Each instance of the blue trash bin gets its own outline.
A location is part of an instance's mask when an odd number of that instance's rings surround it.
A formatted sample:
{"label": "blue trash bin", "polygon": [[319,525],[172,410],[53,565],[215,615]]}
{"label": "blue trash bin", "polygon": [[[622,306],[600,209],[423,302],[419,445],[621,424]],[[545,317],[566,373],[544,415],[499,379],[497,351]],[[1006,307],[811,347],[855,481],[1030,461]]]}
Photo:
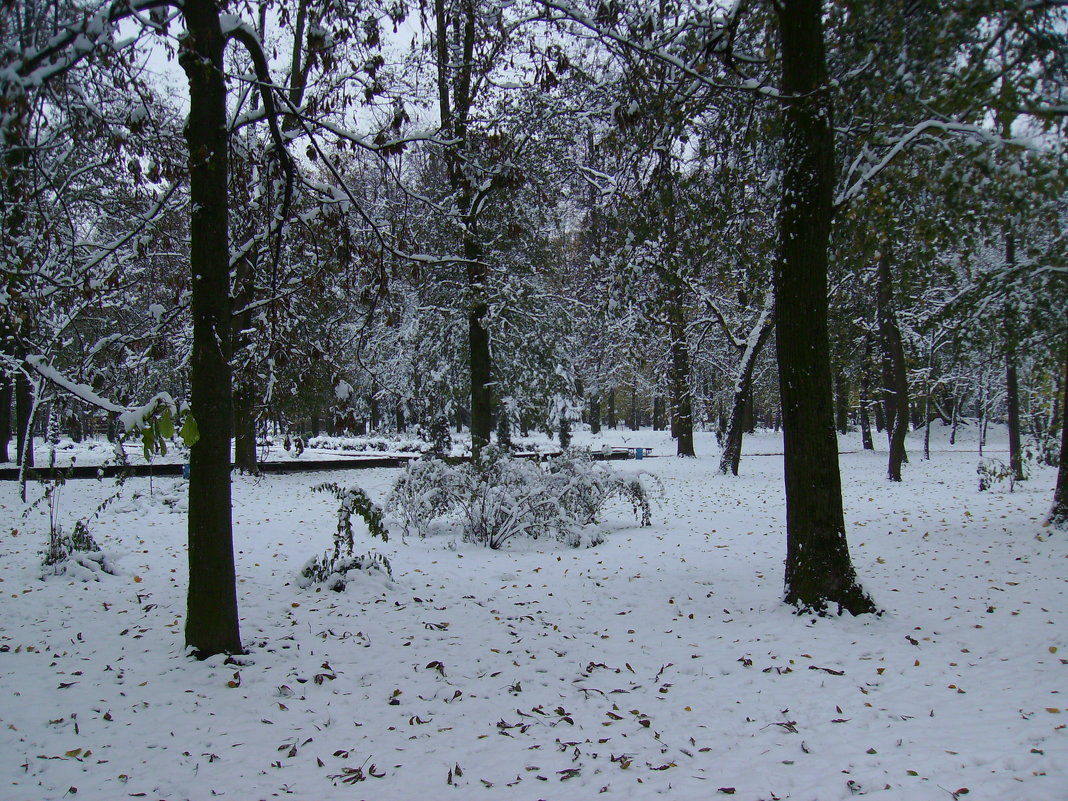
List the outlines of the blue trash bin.
{"label": "blue trash bin", "polygon": [[640,460],[644,458],[644,453],[645,449],[639,447],[635,449],[635,459]]}
{"label": "blue trash bin", "polygon": [[188,480],[190,476],[190,465],[186,462],[182,467],[182,475],[183,479]]}

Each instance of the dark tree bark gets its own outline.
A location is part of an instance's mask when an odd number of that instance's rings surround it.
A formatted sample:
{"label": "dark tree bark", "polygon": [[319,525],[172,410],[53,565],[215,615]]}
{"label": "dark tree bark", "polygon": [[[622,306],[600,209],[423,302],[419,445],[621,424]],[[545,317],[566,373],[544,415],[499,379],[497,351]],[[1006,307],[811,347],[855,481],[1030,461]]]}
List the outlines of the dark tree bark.
{"label": "dark tree bark", "polygon": [[676,292],[670,301],[669,323],[671,362],[671,388],[673,412],[673,435],[677,441],[677,455],[684,457],[695,457],[694,444],[692,398],[690,386],[690,359],[681,304],[681,297]]}
{"label": "dark tree bark", "polygon": [[[488,308],[485,289],[486,265],[482,262],[483,248],[478,236],[478,216],[480,212],[476,205],[476,190],[464,168],[463,159],[454,147],[446,150],[446,162],[451,187],[456,193],[459,216],[463,223],[462,247],[468,289],[471,297],[467,312],[470,388],[470,425],[473,456],[477,459],[483,447],[489,444],[493,425],[492,361],[489,335],[484,323]],[[458,64],[449,54],[449,22],[445,0],[435,0],[438,98],[443,135],[455,137],[461,147],[467,146],[468,126],[474,98],[474,50],[476,34],[476,8],[474,0],[463,0],[458,4],[455,31],[461,50]]]}
{"label": "dark tree bark", "polygon": [[369,419],[369,425],[370,429],[369,433],[378,431],[381,426],[381,413],[380,404],[377,396],[374,392],[372,387],[372,393],[368,396]]}
{"label": "dark tree bark", "polygon": [[827,269],[834,177],[834,147],[821,16],[821,0],[787,0],[776,5],[782,45],[782,91],[785,98],[783,122],[783,177],[780,213],[780,254],[775,263],[776,322],[780,393],[783,408],[785,483],[787,506],[787,553],[785,575],[785,600],[800,610],[822,613],[833,607],[856,614],[876,611],[874,605],[857,582],[846,539],[831,386],[828,325]]}
{"label": "dark tree bark", "polygon": [[234,386],[233,402],[234,416],[234,467],[244,473],[256,476],[259,472],[256,444],[256,415],[255,388],[238,379]]}
{"label": "dark tree bark", "polygon": [[599,395],[592,395],[589,401],[588,414],[591,434],[599,434],[601,430],[601,407]]}
{"label": "dark tree bark", "polygon": [[1055,527],[1062,530],[1068,530],[1068,355],[1065,359],[1064,375],[1062,385],[1063,389],[1061,401],[1061,441],[1058,471],[1053,503],[1049,518],[1050,523]]}
{"label": "dark tree bark", "polygon": [[653,401],[653,419],[652,423],[653,429],[657,431],[664,430],[664,398],[660,395],[655,395]]}
{"label": "dark tree bark", "polygon": [[0,374],[0,462],[10,462],[9,445],[11,437],[12,419],[11,408],[13,397],[13,389],[11,377],[5,374]]}
{"label": "dark tree bark", "polygon": [[905,440],[909,427],[909,394],[906,367],[902,340],[893,303],[890,245],[886,243],[878,261],[877,295],[878,323],[884,368],[884,406],[889,445],[888,477],[893,481],[901,481],[901,466],[906,461]]}
{"label": "dark tree bark", "polygon": [[874,450],[874,445],[872,435],[869,408],[869,401],[867,395],[868,389],[866,385],[868,380],[866,377],[862,386],[859,413],[862,441],[862,448],[865,450]]}
{"label": "dark tree bark", "polygon": [[484,323],[488,308],[485,298],[486,267],[481,262],[481,250],[471,237],[465,237],[464,246],[465,256],[468,260],[468,285],[472,288],[474,300],[468,314],[468,339],[470,359],[471,401],[471,422],[472,454],[476,459],[482,448],[489,444],[493,421],[492,364],[489,335]]}
{"label": "dark tree bark", "polygon": [[[1011,310],[1006,307],[1005,318],[1006,353],[1005,359],[1006,365],[1005,379],[1006,383],[1007,424],[1008,431],[1010,467],[1014,475],[1014,481],[1022,481],[1026,479],[1023,467],[1020,419],[1020,411],[1015,333]],[[1011,269],[1016,263],[1015,236],[1010,232],[1006,234],[1006,263]]]}
{"label": "dark tree bark", "polygon": [[606,424],[608,428],[617,429],[617,420],[615,400],[616,398],[616,390],[613,386],[609,391],[606,412]]}
{"label": "dark tree bark", "polygon": [[190,85],[190,110],[185,132],[189,153],[193,346],[190,362],[191,407],[201,435],[190,451],[188,534],[189,583],[185,641],[199,657],[241,652],[231,521],[230,449],[232,412],[231,403],[231,314],[227,188],[227,125],[223,63],[224,38],[221,31],[218,6],[211,0],[187,0],[182,7],[189,35],[183,40],[180,61]]}
{"label": "dark tree bark", "polygon": [[835,375],[836,426],[838,433],[843,434],[848,433],[849,390],[849,383],[840,369]]}
{"label": "dark tree bark", "polygon": [[869,371],[871,355],[870,341],[866,341],[865,350],[865,355],[860,384],[859,415],[862,440],[862,446],[864,450],[875,450],[871,431],[870,410],[870,382]]}

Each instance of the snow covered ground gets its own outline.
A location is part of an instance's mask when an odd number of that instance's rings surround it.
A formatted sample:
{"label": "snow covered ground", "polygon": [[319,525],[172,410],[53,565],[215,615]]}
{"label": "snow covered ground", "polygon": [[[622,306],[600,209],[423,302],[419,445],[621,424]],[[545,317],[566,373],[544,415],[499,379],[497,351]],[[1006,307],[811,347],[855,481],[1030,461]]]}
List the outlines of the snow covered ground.
{"label": "snow covered ground", "polygon": [[[676,460],[662,432],[609,432],[596,441],[652,447],[659,458],[613,464],[619,470],[647,469],[662,478],[666,496],[649,529],[639,529],[623,506],[608,514],[606,542],[590,550],[572,550],[539,541],[496,553],[440,538],[364,542],[392,561],[394,581],[369,576],[340,593],[297,589],[294,575],[308,558],[331,547],[336,502],[310,487],[324,480],[359,484],[381,501],[396,470],[234,479],[234,515],[243,635],[250,654],[229,665],[220,656],[202,663],[183,657],[185,483],[177,479],[132,480],[91,526],[120,572],[93,582],[41,577],[39,554],[48,536],[45,506],[24,514],[14,481],[0,484],[0,790],[2,799],[264,799],[288,795],[303,799],[708,799],[731,795],[739,799],[1016,799],[1068,799],[1068,539],[1040,526],[1052,496],[1054,472],[1046,467],[1014,491],[977,492],[975,439],[950,447],[939,430],[931,462],[921,461],[918,436],[901,485],[885,481],[885,453],[860,453],[856,435],[842,440],[847,525],[857,574],[885,612],[881,617],[815,619],[793,616],[780,602],[785,548],[781,456],[781,440],[774,433],[749,437],[739,479],[718,476],[714,437],[698,436],[698,460]],[[115,491],[112,482],[71,481],[61,489],[60,516],[68,528]]]}

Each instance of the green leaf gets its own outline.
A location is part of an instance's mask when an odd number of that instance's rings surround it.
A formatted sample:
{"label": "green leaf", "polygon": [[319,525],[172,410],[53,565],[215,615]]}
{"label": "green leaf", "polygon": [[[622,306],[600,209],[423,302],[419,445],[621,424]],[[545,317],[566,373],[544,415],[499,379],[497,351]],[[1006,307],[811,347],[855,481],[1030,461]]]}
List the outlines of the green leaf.
{"label": "green leaf", "polygon": [[153,450],[153,446],[155,438],[153,426],[145,426],[142,431],[142,440],[144,457],[146,461],[150,460]]}
{"label": "green leaf", "polygon": [[174,425],[170,409],[165,409],[159,419],[158,427],[160,436],[164,439],[171,439],[174,435]]}
{"label": "green leaf", "polygon": [[179,433],[180,436],[187,447],[192,447],[199,441],[200,437],[197,423],[191,412],[187,413],[182,427]]}

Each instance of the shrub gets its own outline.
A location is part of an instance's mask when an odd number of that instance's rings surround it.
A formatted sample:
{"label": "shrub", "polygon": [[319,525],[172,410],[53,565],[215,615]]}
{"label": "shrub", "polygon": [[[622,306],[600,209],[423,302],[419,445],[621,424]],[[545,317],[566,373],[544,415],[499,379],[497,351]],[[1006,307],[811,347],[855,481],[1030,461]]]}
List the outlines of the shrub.
{"label": "shrub", "polygon": [[588,451],[569,450],[561,457],[548,462],[548,470],[560,483],[560,499],[562,504],[567,506],[572,515],[584,525],[598,522],[598,517],[605,504],[615,496],[630,504],[642,527],[651,526],[651,501],[650,494],[641,482],[641,475],[627,478],[618,475],[605,464],[594,461]]}
{"label": "shrub", "polygon": [[[1007,481],[1009,485],[1009,491],[1013,492],[1016,481],[1015,473],[1010,464],[998,458],[989,457],[980,459],[977,469],[977,473],[979,477],[979,492],[990,490],[994,485]],[[1030,460],[1025,458],[1021,466],[1024,478],[1028,477]]]}
{"label": "shrub", "polygon": [[351,579],[350,574],[355,571],[375,575],[383,575],[392,579],[391,566],[388,558],[381,554],[373,553],[358,555],[339,556],[325,553],[308,561],[303,567],[297,582],[302,589],[318,584],[337,592],[343,591]]}
{"label": "shrub", "polygon": [[72,575],[83,580],[99,580],[99,573],[115,574],[115,569],[90,532],[87,521],[81,518],[76,522],[72,531],[67,533],[59,522],[53,522],[51,530],[48,550],[44,553],[43,564],[47,574],[56,575]]}
{"label": "shrub", "polygon": [[586,527],[596,522],[606,502],[615,496],[630,502],[642,526],[650,525],[650,496],[638,477],[628,479],[617,476],[606,466],[593,462],[589,455],[571,451],[543,467],[533,460],[517,458],[497,447],[487,446],[477,463],[452,466],[438,460],[422,460],[412,463],[394,485],[386,509],[399,518],[408,533],[413,530],[425,537],[432,520],[455,516],[460,522],[463,539],[495,549],[518,537],[532,538],[553,537],[571,546],[599,544],[602,534]]}
{"label": "shrub", "polygon": [[533,460],[515,458],[493,446],[484,448],[479,463],[462,465],[459,469],[466,490],[456,498],[463,513],[463,540],[497,549],[515,537],[524,536],[534,539],[550,535],[572,546],[580,544],[579,524],[561,501],[560,485]]}
{"label": "shrub", "polygon": [[386,510],[397,517],[403,526],[405,534],[414,532],[423,537],[427,536],[429,524],[432,520],[444,517],[457,507],[456,498],[463,493],[459,471],[438,458],[411,460],[404,472],[394,484],[386,504]]}

